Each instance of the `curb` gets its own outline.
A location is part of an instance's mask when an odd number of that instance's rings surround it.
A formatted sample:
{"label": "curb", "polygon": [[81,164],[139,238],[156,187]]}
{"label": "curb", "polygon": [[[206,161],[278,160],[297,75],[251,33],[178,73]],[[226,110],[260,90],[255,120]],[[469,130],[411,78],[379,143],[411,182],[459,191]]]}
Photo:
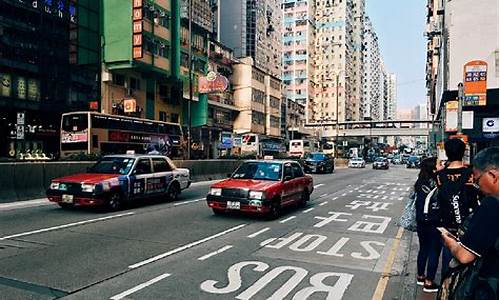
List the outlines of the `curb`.
{"label": "curb", "polygon": [[417,270],[417,258],[419,246],[418,241],[417,233],[406,231],[409,235],[409,246],[405,263],[404,269],[401,275],[401,294],[400,299],[404,299],[413,300],[417,298],[417,286],[416,282]]}

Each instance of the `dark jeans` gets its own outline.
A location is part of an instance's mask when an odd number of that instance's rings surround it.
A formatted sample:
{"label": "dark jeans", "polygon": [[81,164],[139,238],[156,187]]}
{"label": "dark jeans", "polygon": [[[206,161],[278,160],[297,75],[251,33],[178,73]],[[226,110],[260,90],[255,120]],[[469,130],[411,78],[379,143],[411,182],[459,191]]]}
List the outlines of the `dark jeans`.
{"label": "dark jeans", "polygon": [[425,275],[426,265],[427,267],[427,273],[426,278],[433,281],[434,280],[439,262],[439,258],[441,251],[442,246],[441,241],[440,234],[435,225],[430,225],[425,223],[423,224],[417,224],[417,232],[419,240],[419,250],[417,258],[417,272],[419,276]]}
{"label": "dark jeans", "polygon": [[443,249],[442,258],[442,266],[441,277],[443,278],[447,273],[449,268],[449,264],[451,260],[453,257],[450,250],[445,246],[443,242],[441,242],[442,244]]}

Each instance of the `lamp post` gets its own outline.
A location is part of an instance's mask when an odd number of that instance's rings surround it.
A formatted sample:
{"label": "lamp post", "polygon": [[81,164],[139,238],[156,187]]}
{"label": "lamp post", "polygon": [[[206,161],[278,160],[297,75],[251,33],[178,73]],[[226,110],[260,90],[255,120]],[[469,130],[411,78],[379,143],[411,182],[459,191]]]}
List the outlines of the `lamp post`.
{"label": "lamp post", "polygon": [[188,0],[188,57],[188,61],[189,91],[189,98],[187,111],[188,117],[187,137],[188,141],[187,157],[189,161],[191,158],[192,130],[191,125],[192,122],[191,119],[191,103],[193,99],[193,92],[192,71],[192,67],[193,63],[192,56],[192,0]]}
{"label": "lamp post", "polygon": [[462,82],[461,82],[459,83],[458,84],[458,108],[457,113],[458,117],[457,120],[457,133],[458,135],[462,134],[462,108],[464,97],[464,86]]}

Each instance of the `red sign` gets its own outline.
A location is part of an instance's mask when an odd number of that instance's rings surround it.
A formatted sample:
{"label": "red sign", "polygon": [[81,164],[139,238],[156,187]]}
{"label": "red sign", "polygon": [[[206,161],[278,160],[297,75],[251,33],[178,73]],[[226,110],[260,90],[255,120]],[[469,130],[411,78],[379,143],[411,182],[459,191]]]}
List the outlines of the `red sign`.
{"label": "red sign", "polygon": [[133,19],[132,23],[133,29],[133,44],[132,51],[133,51],[132,55],[133,59],[139,59],[143,58],[142,42],[143,23],[142,25],[143,13],[142,14],[143,0],[133,0],[133,14],[132,19]]}
{"label": "red sign", "polygon": [[229,82],[227,78],[222,75],[218,74],[214,72],[210,72],[206,75],[208,76],[203,76],[199,77],[198,82],[198,89],[199,93],[204,93],[225,92],[229,85]]}
{"label": "red sign", "polygon": [[486,105],[487,77],[487,70],[488,66],[486,62],[478,60],[474,60],[476,61],[471,61],[464,65],[464,96],[465,98],[463,104],[465,106],[482,106]]}
{"label": "red sign", "polygon": [[98,101],[93,101],[89,102],[89,109],[94,110],[98,110]]}
{"label": "red sign", "polygon": [[124,101],[124,112],[127,113],[136,112],[136,100],[134,99],[127,99],[125,100]]}

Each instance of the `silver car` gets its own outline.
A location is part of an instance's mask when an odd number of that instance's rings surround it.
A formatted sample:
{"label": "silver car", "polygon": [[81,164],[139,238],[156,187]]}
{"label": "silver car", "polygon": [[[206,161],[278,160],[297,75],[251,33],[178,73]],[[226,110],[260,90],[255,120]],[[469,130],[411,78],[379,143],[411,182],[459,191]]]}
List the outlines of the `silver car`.
{"label": "silver car", "polygon": [[357,157],[349,160],[348,165],[349,168],[364,168],[366,167],[366,163],[364,159],[359,157]]}

